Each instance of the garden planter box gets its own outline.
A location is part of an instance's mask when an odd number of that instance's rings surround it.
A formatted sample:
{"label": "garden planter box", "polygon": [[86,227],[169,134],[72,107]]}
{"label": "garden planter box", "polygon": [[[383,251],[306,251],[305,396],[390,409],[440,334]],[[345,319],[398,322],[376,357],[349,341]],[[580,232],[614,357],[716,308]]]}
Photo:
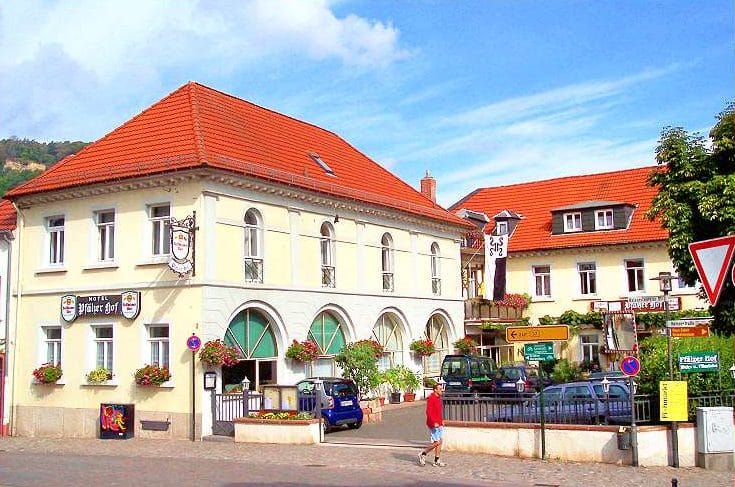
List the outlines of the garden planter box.
{"label": "garden planter box", "polygon": [[235,434],[234,442],[253,443],[298,444],[314,444],[320,442],[320,423],[319,419],[303,420],[284,420],[249,418],[235,418],[234,422]]}

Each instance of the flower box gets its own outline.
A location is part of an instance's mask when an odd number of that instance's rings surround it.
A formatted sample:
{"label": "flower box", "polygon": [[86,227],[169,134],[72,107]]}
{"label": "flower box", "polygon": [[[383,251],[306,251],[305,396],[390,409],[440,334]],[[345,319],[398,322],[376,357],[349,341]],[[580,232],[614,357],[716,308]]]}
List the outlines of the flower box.
{"label": "flower box", "polygon": [[295,420],[286,420],[251,418],[237,418],[233,420],[235,431],[234,442],[249,443],[298,444],[316,444],[320,442],[321,426],[319,419]]}

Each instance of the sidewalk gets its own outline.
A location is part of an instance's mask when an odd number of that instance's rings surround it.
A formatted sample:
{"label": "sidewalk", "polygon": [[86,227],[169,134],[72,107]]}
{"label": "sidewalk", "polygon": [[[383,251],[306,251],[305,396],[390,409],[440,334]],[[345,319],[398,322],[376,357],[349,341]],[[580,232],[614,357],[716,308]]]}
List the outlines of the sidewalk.
{"label": "sidewalk", "polygon": [[[237,444],[233,442],[194,442],[183,440],[156,440],[135,438],[126,440],[70,439],[2,437],[0,441],[0,452],[52,454],[57,457],[68,455],[99,456],[147,457],[207,460],[224,460],[246,464],[259,463],[275,465],[295,465],[310,466],[321,465],[340,466],[370,470],[377,480],[383,480],[389,486],[392,473],[415,473],[417,481],[436,480],[437,469],[417,466],[416,456],[419,449],[388,447],[325,444],[309,446],[256,444]],[[441,478],[462,481],[501,481],[524,486],[581,486],[669,487],[673,477],[679,480],[679,487],[733,487],[733,476],[731,472],[718,472],[697,468],[641,467],[534,460],[448,452],[441,457],[449,465],[441,470]]]}

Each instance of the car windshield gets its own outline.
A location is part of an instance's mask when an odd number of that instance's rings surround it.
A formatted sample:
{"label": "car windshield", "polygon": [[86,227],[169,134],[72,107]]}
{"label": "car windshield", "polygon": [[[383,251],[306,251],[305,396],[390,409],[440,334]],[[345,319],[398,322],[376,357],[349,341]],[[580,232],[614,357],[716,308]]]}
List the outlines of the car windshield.
{"label": "car windshield", "polygon": [[467,375],[466,360],[462,359],[458,359],[456,360],[446,360],[442,367],[442,371],[441,375],[445,377],[458,376],[463,376]]}
{"label": "car windshield", "polygon": [[357,396],[358,392],[356,387],[354,383],[342,382],[336,382],[328,385],[327,393],[332,396],[342,397],[353,396]]}
{"label": "car windshield", "polygon": [[517,368],[502,368],[500,371],[500,378],[504,380],[513,381],[518,380],[521,376],[521,370]]}

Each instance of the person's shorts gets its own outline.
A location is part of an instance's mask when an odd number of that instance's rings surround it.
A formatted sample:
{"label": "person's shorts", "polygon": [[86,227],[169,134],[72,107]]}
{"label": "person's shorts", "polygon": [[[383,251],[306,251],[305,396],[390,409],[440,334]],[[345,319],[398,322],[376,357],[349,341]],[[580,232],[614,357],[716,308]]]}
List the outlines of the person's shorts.
{"label": "person's shorts", "polygon": [[436,442],[441,440],[443,435],[443,428],[444,427],[441,426],[434,428],[429,428],[430,436],[430,438],[432,442]]}

